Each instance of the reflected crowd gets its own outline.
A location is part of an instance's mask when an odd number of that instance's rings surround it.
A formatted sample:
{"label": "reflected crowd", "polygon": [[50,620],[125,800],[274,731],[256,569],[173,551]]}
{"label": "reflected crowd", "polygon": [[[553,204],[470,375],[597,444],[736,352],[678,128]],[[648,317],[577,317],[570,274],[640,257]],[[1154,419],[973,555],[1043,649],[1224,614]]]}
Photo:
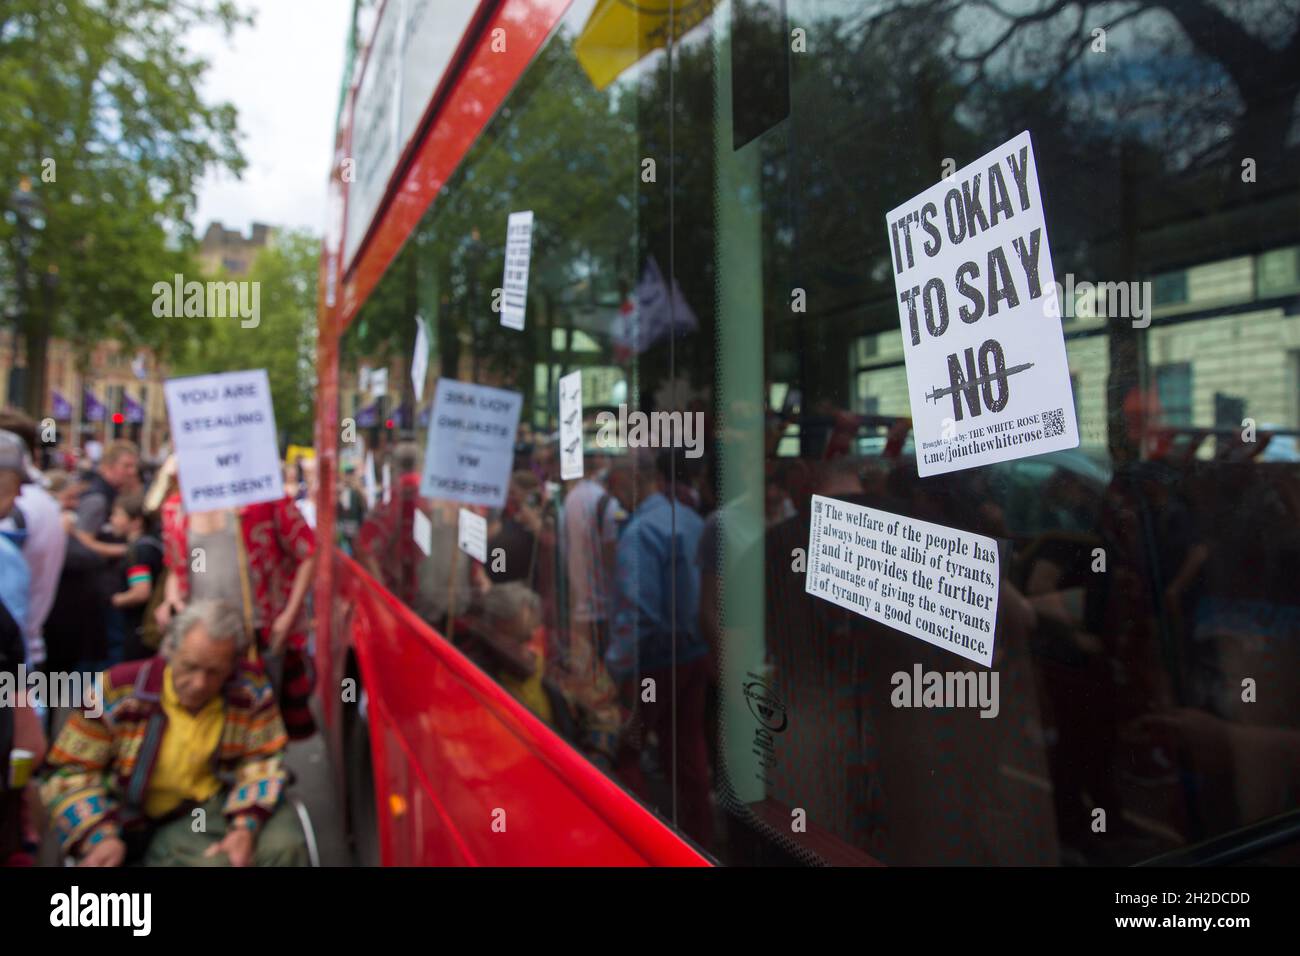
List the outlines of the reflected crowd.
{"label": "reflected crowd", "polygon": [[[1300,469],[1263,454],[1274,434],[1245,444],[1233,433],[1152,428],[1127,436],[1149,454],[1132,462],[1079,450],[938,477],[918,479],[907,421],[820,407],[815,414],[732,412],[764,455],[762,501],[719,500],[719,449],[744,460],[736,422],[710,432],[710,453],[695,461],[672,449],[605,449],[588,439],[584,478],[561,480],[557,437],[521,425],[506,505],[487,510],[489,559],[481,564],[458,548],[456,503],[419,496],[419,446],[404,440],[391,445],[391,487],[373,490],[373,508],[355,468],[344,467],[338,506],[340,546],[526,707],[607,773],[712,853],[757,860],[774,851],[827,862],[1069,864],[1134,862],[1292,808],[1300,782],[1300,706],[1288,688],[1300,622],[1293,577],[1300,540]],[[993,666],[1001,681],[997,719],[954,708],[914,712],[891,703],[891,677],[911,670],[976,671],[978,666],[808,593],[801,556],[809,546],[810,502],[816,494],[988,536],[999,542],[1002,570]],[[782,439],[796,426],[823,438],[819,455],[777,456]],[[428,554],[415,542],[416,511],[432,523]],[[748,725],[735,715],[758,697],[765,701]],[[756,619],[735,609],[762,608]]]}

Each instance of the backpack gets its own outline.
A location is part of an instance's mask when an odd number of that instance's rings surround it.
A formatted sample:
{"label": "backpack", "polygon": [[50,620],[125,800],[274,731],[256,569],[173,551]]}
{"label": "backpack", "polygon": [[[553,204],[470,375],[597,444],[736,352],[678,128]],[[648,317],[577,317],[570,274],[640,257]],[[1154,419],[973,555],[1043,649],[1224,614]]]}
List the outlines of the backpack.
{"label": "backpack", "polygon": [[[15,508],[13,515],[18,530],[0,532],[0,671],[16,676],[17,669],[27,656],[22,623],[25,619],[29,592],[30,573],[20,548],[26,532],[21,512]],[[21,846],[21,822],[22,790],[9,790],[8,784],[10,756],[14,741],[15,727],[14,707],[0,706],[0,866]],[[18,693],[25,693],[25,688],[17,687]]]}
{"label": "backpack", "polygon": [[22,512],[15,506],[11,513],[15,525],[14,529],[0,531],[0,602],[17,625],[20,637],[26,624],[30,590],[30,570],[21,550],[26,538],[26,523]]}

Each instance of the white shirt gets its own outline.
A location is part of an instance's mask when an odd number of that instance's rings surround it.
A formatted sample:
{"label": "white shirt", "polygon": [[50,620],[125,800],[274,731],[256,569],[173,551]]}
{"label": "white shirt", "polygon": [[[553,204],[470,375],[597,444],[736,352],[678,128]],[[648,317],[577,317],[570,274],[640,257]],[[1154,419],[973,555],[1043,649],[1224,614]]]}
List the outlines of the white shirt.
{"label": "white shirt", "polygon": [[[34,483],[22,484],[16,504],[23,514],[27,535],[22,550],[30,571],[30,584],[28,614],[24,633],[29,665],[43,663],[46,657],[43,635],[43,627],[53,603],[66,553],[67,537],[62,524],[59,504],[45,489]],[[12,517],[4,523],[13,526]]]}
{"label": "white shirt", "polygon": [[598,482],[590,478],[582,478],[566,495],[563,502],[563,546],[569,590],[570,611],[575,621],[589,622],[606,620],[608,613],[610,585],[610,569],[606,567],[605,553],[617,539],[618,530],[616,516],[621,509],[616,499],[610,499],[602,526],[598,519],[597,509],[607,490]]}
{"label": "white shirt", "polygon": [[309,527],[315,530],[316,524],[316,502],[314,496],[310,495],[302,499],[295,500],[295,504]]}

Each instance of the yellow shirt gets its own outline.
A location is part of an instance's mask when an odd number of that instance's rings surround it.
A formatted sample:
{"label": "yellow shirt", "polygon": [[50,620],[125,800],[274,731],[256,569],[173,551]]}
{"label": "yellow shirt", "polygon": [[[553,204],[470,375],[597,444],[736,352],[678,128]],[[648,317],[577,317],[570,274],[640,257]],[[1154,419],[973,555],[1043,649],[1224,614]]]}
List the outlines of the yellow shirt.
{"label": "yellow shirt", "polygon": [[553,725],[553,715],[549,698],[543,685],[544,659],[538,654],[537,664],[532,674],[522,679],[515,678],[503,674],[499,680],[511,694],[548,725]]}
{"label": "yellow shirt", "polygon": [[224,706],[220,695],[215,696],[196,714],[192,714],[182,706],[175,690],[172,669],[168,665],[165,670],[162,705],[168,721],[144,801],[145,814],[154,818],[164,815],[186,800],[202,803],[212,797],[220,788],[220,783],[213,772],[213,756],[219,744],[224,722]]}

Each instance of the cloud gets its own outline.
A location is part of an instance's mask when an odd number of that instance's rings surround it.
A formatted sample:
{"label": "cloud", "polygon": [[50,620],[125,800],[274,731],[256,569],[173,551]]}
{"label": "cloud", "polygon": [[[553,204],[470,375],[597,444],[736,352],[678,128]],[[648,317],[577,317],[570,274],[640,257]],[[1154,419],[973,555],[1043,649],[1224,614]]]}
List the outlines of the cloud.
{"label": "cloud", "polygon": [[247,233],[253,221],[323,232],[326,213],[326,190],[352,0],[245,0],[239,6],[256,14],[255,26],[238,28],[228,40],[219,30],[195,31],[189,39],[190,48],[211,62],[201,90],[207,102],[231,102],[237,107],[242,149],[249,163],[240,181],[228,173],[209,173],[199,186],[195,229],[200,235],[212,219]]}

